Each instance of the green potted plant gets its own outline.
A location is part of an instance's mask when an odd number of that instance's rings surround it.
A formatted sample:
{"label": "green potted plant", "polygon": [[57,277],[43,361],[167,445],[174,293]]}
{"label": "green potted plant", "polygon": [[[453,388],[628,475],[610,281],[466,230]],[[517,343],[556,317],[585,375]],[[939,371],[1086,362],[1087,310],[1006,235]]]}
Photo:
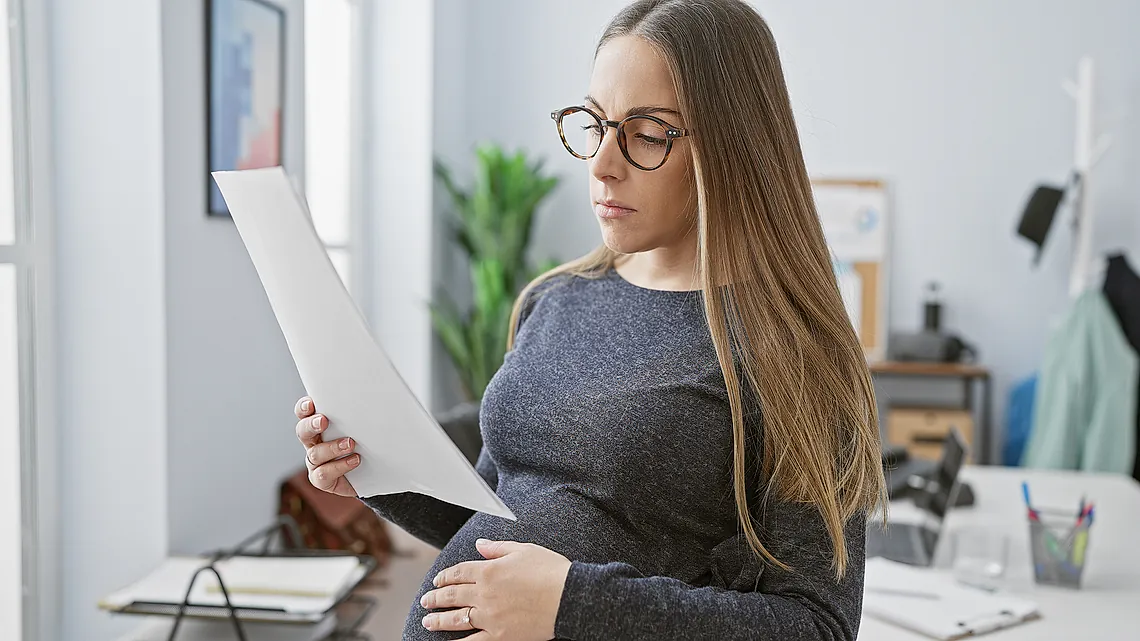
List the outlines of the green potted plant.
{"label": "green potted plant", "polygon": [[509,155],[498,146],[488,144],[477,148],[474,180],[469,189],[459,188],[448,168],[439,161],[435,162],[435,173],[448,193],[455,218],[453,232],[455,241],[468,257],[473,305],[462,311],[448,295],[442,293],[431,309],[433,326],[458,374],[468,403],[449,413],[450,417],[475,415],[475,437],[478,437],[477,418],[478,404],[491,378],[502,364],[506,349],[510,315],[517,295],[532,277],[558,264],[551,260],[535,265],[528,264],[527,255],[536,208],[558,183],[558,179],[544,174],[541,160],[532,160],[522,150]]}

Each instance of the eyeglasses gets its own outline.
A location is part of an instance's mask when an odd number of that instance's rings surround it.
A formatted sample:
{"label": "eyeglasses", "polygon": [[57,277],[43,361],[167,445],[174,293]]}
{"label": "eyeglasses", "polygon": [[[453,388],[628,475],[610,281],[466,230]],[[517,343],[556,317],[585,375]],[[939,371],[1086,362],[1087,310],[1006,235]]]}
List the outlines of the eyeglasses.
{"label": "eyeglasses", "polygon": [[628,162],[638,169],[650,171],[661,167],[668,157],[675,139],[690,135],[688,131],[674,126],[652,115],[632,115],[620,121],[605,120],[584,106],[571,106],[552,112],[551,117],[557,124],[559,134],[566,149],[575,157],[585,160],[593,157],[598,152],[607,127],[617,129],[619,147]]}

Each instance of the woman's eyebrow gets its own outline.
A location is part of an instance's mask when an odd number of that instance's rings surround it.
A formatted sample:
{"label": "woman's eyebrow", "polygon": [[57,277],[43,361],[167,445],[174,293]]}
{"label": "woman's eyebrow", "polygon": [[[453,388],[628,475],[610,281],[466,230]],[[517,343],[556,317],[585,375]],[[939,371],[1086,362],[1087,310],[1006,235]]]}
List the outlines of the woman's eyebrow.
{"label": "woman's eyebrow", "polygon": [[[625,115],[626,117],[634,115],[648,115],[658,113],[666,113],[673,114],[679,117],[681,114],[676,110],[671,108],[658,106],[640,106],[628,109]],[[605,111],[597,101],[592,97],[588,95],[584,97],[585,103],[590,103],[598,110],[604,113]]]}

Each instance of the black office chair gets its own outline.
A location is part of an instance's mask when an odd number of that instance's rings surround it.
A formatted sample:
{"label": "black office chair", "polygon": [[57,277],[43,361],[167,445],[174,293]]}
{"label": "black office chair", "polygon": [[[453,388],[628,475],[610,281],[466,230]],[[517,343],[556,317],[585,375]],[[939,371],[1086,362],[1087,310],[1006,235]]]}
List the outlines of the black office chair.
{"label": "black office chair", "polygon": [[436,419],[447,434],[460,450],[468,459],[472,465],[476,464],[482,445],[482,441],[479,426],[479,416],[480,404],[476,402],[467,402],[458,405],[437,416]]}

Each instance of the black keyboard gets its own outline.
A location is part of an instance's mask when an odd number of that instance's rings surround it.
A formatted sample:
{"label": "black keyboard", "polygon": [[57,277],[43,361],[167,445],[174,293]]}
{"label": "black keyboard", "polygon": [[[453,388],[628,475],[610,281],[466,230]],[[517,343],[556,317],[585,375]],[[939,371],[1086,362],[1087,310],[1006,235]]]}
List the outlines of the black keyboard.
{"label": "black keyboard", "polygon": [[884,557],[894,561],[916,565],[923,565],[930,556],[925,550],[933,551],[938,535],[923,527],[911,524],[894,524],[884,531],[878,525],[868,526],[866,554],[867,558]]}

